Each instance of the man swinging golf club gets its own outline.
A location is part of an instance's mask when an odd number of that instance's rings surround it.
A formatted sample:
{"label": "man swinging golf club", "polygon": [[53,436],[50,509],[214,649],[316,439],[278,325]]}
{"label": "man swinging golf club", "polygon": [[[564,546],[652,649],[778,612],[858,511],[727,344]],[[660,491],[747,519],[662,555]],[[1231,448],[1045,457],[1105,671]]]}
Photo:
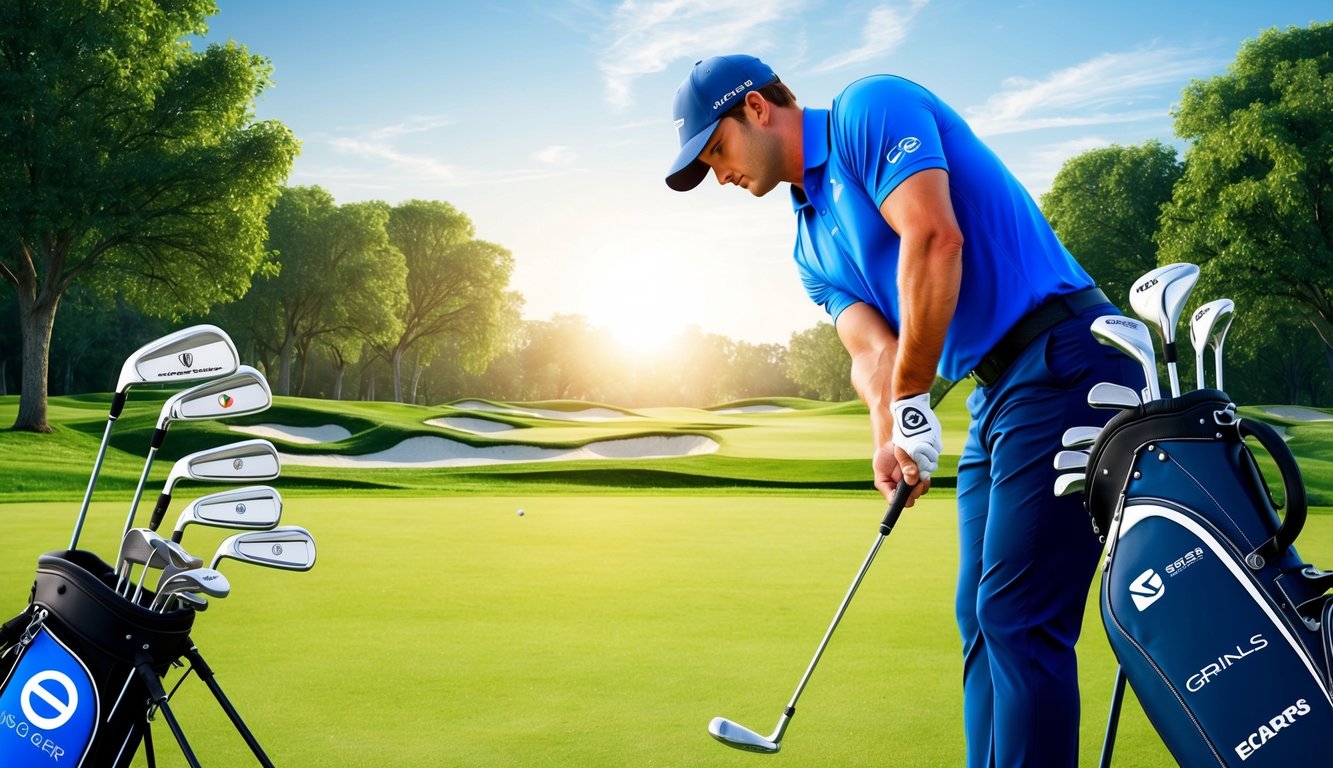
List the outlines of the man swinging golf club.
{"label": "man swinging golf club", "polygon": [[1077,496],[1053,497],[1053,454],[1068,426],[1105,423],[1111,412],[1089,408],[1086,394],[1095,382],[1133,383],[1137,368],[1128,357],[1097,342],[1088,330],[1093,318],[1117,312],[1055,236],[1028,193],[955,111],[923,87],[896,76],[873,76],[853,82],[825,109],[802,108],[769,66],[751,56],[731,55],[698,61],[677,92],[672,113],[681,148],[665,179],[673,190],[691,190],[709,174],[761,197],[787,181],[796,218],[795,260],[809,297],[826,309],[852,359],[852,384],[869,409],[873,438],[872,468],[876,487],[888,497],[901,480],[914,485],[909,504],[926,491],[942,450],[941,429],[928,396],[937,373],[955,381],[970,373],[978,385],[968,402],[972,422],[957,471],[961,553],[956,612],[963,643],[967,766],[1077,766],[1079,702],[1074,648],[1100,545]]}

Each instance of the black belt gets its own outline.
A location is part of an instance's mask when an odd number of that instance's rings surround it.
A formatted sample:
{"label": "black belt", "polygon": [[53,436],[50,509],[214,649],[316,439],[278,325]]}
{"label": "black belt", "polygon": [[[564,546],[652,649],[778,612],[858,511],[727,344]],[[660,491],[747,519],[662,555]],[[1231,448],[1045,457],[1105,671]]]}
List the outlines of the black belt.
{"label": "black belt", "polygon": [[981,387],[995,383],[1033,340],[1063,320],[1076,316],[1091,307],[1110,302],[1099,288],[1091,287],[1049,299],[1015,323],[1010,329],[973,370],[970,374]]}

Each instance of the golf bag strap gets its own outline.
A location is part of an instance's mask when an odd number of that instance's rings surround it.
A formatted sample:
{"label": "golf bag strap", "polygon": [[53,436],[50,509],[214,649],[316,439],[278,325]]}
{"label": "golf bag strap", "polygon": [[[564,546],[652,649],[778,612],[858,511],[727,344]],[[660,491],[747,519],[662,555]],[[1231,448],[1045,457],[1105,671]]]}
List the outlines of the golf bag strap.
{"label": "golf bag strap", "polygon": [[1305,488],[1297,465],[1289,449],[1278,433],[1266,424],[1250,419],[1243,419],[1236,422],[1241,437],[1254,436],[1277,464],[1283,484],[1286,501],[1282,522],[1274,536],[1246,556],[1245,561],[1248,567],[1258,571],[1265,563],[1274,561],[1291,546],[1300,534],[1306,520],[1307,504]]}
{"label": "golf bag strap", "polygon": [[0,649],[6,649],[13,645],[21,635],[23,631],[31,622],[32,618],[29,611],[25,609],[22,613],[0,626]]}

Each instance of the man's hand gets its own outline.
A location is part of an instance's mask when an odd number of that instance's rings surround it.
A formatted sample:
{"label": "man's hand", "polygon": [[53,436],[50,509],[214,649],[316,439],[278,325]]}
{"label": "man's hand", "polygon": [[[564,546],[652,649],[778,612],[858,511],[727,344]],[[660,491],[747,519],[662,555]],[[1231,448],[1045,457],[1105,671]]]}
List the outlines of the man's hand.
{"label": "man's hand", "polygon": [[[898,484],[904,475],[903,468],[899,461],[895,445],[890,441],[875,451],[872,461],[875,488],[879,490],[887,501],[892,502]],[[911,488],[906,506],[910,507],[914,505],[917,498],[927,491],[930,485],[929,479],[923,479]]]}
{"label": "man's hand", "polygon": [[894,420],[893,443],[895,447],[895,454],[903,476],[909,484],[920,484],[928,479],[938,466],[938,459],[943,450],[941,425],[930,406],[929,392],[894,401],[891,408]]}

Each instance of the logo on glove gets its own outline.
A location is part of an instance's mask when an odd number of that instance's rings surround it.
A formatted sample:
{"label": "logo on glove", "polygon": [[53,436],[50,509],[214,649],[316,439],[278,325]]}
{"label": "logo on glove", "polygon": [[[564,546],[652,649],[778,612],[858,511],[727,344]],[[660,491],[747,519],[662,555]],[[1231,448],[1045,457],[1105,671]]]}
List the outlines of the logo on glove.
{"label": "logo on glove", "polygon": [[903,436],[911,436],[929,428],[928,422],[923,412],[916,408],[910,407],[903,409],[900,415],[900,422],[903,428]]}

